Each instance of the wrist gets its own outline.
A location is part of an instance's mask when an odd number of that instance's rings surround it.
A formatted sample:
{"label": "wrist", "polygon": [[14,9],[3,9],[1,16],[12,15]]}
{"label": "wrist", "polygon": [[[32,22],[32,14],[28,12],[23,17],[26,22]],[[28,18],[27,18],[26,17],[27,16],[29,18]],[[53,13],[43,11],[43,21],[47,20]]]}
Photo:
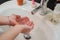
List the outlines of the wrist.
{"label": "wrist", "polygon": [[17,31],[22,32],[23,28],[22,27],[24,26],[20,25],[15,25],[14,27]]}
{"label": "wrist", "polygon": [[10,17],[11,16],[8,16],[9,24],[10,26],[14,26],[16,24],[14,23],[13,22]]}

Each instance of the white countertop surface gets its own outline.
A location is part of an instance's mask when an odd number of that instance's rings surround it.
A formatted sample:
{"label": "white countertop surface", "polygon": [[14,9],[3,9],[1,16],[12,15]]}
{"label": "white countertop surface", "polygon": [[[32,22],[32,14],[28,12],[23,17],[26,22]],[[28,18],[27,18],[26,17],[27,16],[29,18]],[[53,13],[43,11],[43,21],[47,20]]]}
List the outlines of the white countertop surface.
{"label": "white countertop surface", "polygon": [[[31,4],[31,1],[26,1],[26,3],[24,5],[20,6],[18,5],[16,0],[12,0],[14,1],[10,1],[3,3],[0,7],[0,9],[3,5],[3,9],[6,8],[6,9],[9,8],[21,8],[28,11],[32,11],[34,9]],[[36,2],[37,6],[39,6],[38,2],[37,4]]]}
{"label": "white countertop surface", "polygon": [[[30,11],[34,9],[33,7],[32,9],[31,2],[29,1],[25,4],[22,6],[18,6],[16,1],[9,1],[1,5],[0,6],[0,10],[1,8],[0,12],[1,12],[5,9],[14,8],[18,8],[16,7],[21,8],[30,12]],[[59,40],[60,40],[59,38],[60,38],[60,28],[60,24],[56,25],[50,24],[47,22],[46,23],[51,26],[49,27],[51,28],[56,32],[56,36],[57,35],[59,35],[59,36],[57,36],[58,39]],[[60,5],[60,4],[57,4],[57,8],[56,6],[55,11],[58,10],[60,8],[57,9],[58,5]],[[36,15],[40,17],[39,13],[38,15],[37,13]],[[27,5],[27,3],[28,3],[28,4]],[[31,6],[28,6],[29,5]],[[3,7],[3,8],[2,9],[2,7]]]}

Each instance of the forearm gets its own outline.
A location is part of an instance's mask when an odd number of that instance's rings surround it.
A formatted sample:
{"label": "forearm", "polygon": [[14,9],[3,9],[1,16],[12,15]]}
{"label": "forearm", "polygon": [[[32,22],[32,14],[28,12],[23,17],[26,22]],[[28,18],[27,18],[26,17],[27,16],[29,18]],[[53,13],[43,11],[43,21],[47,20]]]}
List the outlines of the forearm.
{"label": "forearm", "polygon": [[21,31],[20,27],[16,26],[18,27],[14,27],[12,28],[7,32],[5,32],[1,37],[0,35],[0,40],[15,40],[13,39],[17,37],[16,36],[20,33],[21,33]]}
{"label": "forearm", "polygon": [[0,25],[10,25],[9,19],[8,16],[0,16]]}

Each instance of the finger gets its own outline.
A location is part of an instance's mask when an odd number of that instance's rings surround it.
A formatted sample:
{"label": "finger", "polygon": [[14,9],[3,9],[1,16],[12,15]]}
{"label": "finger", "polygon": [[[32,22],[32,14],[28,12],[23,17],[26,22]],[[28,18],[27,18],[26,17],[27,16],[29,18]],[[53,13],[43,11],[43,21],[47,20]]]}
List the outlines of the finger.
{"label": "finger", "polygon": [[23,17],[22,20],[22,24],[27,24],[25,23],[30,20],[29,19],[28,17]]}
{"label": "finger", "polygon": [[21,19],[25,21],[25,22],[29,21],[29,18],[28,17],[24,17]]}
{"label": "finger", "polygon": [[17,19],[21,19],[21,16],[14,14],[12,14],[13,18]]}
{"label": "finger", "polygon": [[25,23],[32,28],[34,28],[34,26],[33,22],[28,21],[28,22]]}

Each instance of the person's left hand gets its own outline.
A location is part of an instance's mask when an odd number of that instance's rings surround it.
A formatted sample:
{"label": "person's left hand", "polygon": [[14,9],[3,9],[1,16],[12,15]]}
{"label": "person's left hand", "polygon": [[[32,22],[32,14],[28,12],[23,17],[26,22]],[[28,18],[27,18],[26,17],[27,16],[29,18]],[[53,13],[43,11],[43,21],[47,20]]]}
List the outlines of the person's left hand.
{"label": "person's left hand", "polygon": [[18,15],[12,14],[14,15],[9,16],[10,24],[13,26],[17,24],[21,25],[22,24],[30,26],[34,26],[33,22],[28,19],[30,18],[26,17],[22,17]]}
{"label": "person's left hand", "polygon": [[19,23],[20,21],[21,23],[21,16],[13,14],[10,16],[9,17],[10,25],[14,26],[15,25]]}

